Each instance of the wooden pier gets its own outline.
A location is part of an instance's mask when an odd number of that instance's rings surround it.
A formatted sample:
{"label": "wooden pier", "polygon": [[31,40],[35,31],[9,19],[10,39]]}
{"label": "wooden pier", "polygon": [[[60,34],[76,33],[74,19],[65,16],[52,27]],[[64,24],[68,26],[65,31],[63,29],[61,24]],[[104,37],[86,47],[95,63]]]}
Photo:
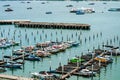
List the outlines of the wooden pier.
{"label": "wooden pier", "polygon": [[17,27],[21,27],[32,28],[42,28],[55,29],[78,29],[89,30],[90,29],[90,25],[89,24],[85,24],[73,23],[57,23],[43,22],[21,22],[19,23],[15,23],[16,28]]}
{"label": "wooden pier", "polygon": [[[61,78],[60,79],[60,80],[64,80],[72,75],[82,76],[83,75],[79,74],[79,71],[82,69],[86,68],[90,70],[92,70],[96,72],[99,72],[100,68],[106,66],[108,66],[106,65],[110,62],[106,63],[108,62],[104,63],[100,63],[101,65],[100,67],[99,62],[94,60],[98,55],[100,56],[104,56],[104,52],[99,51],[100,53],[95,52],[95,54],[93,54],[91,58],[87,61],[83,63],[77,63],[79,64],[76,63],[72,65],[69,65],[69,63],[66,65],[60,67],[56,69],[56,73],[62,74]],[[93,64],[93,69],[92,67]]]}
{"label": "wooden pier", "polygon": [[30,20],[0,20],[0,25],[11,25],[16,23],[25,22],[30,22]]}
{"label": "wooden pier", "polygon": [[35,80],[32,78],[27,78],[18,76],[8,75],[4,74],[0,74],[0,80],[2,79],[5,80],[3,79],[14,80]]}

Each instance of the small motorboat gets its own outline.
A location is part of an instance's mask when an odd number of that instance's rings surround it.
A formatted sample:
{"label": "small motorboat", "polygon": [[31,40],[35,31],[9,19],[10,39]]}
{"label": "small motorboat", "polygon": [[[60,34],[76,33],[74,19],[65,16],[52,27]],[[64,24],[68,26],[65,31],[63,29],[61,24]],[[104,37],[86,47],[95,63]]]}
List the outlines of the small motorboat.
{"label": "small motorboat", "polygon": [[52,12],[50,11],[48,12],[45,13],[47,14],[52,14]]}
{"label": "small motorboat", "polygon": [[106,55],[104,56],[98,56],[95,58],[94,59],[94,60],[99,61],[103,63],[108,63],[106,62],[110,63],[114,61],[113,60],[110,56]]}
{"label": "small motorboat", "polygon": [[8,71],[5,69],[7,68],[4,68],[0,67],[0,73]]}
{"label": "small motorboat", "polygon": [[10,8],[8,8],[5,10],[5,12],[9,12],[14,11]]}
{"label": "small motorboat", "polygon": [[18,62],[10,61],[12,62],[7,62],[4,66],[4,67],[11,68],[21,68],[22,64],[16,63]]}
{"label": "small motorboat", "polygon": [[70,62],[75,63],[80,62],[84,62],[85,60],[84,59],[80,59],[80,58],[75,57],[71,59],[70,58]]}
{"label": "small motorboat", "polygon": [[90,3],[87,5],[95,5],[95,3]]}
{"label": "small motorboat", "polygon": [[37,72],[31,73],[32,76],[36,78],[36,77],[40,79],[41,80],[59,80],[61,79],[57,76],[49,72],[45,71],[39,71],[41,72]]}
{"label": "small motorboat", "polygon": [[2,6],[4,7],[9,7],[11,5],[7,4],[5,5]]}
{"label": "small motorboat", "polygon": [[19,50],[14,50],[12,51],[13,55],[21,55],[25,54],[25,51],[22,49],[17,49]]}
{"label": "small motorboat", "polygon": [[120,11],[120,8],[111,8],[107,10],[110,11],[114,11],[115,12]]}
{"label": "small motorboat", "polygon": [[79,73],[81,76],[86,77],[91,77],[96,75],[96,72],[91,71],[87,69],[82,69]]}
{"label": "small motorboat", "polygon": [[66,5],[66,7],[73,7],[73,5]]}
{"label": "small motorboat", "polygon": [[40,61],[40,57],[35,56],[35,54],[31,54],[27,57],[25,57],[25,60],[36,61]]}
{"label": "small motorboat", "polygon": [[26,8],[29,10],[33,8],[31,7]]}
{"label": "small motorboat", "polygon": [[52,54],[48,53],[50,52],[38,50],[33,53],[39,57],[48,57]]}

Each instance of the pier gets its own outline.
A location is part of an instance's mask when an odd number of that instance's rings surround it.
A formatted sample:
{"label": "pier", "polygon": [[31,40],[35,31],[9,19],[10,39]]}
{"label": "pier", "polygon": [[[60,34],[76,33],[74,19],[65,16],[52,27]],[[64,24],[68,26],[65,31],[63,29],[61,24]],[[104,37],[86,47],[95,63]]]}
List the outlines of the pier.
{"label": "pier", "polygon": [[30,22],[30,20],[0,20],[0,25],[11,25],[16,23],[25,22]]}
{"label": "pier", "polygon": [[16,27],[20,27],[33,28],[42,28],[55,29],[78,29],[89,30],[90,29],[90,25],[89,24],[75,23],[64,23],[50,22],[32,22],[29,20],[0,20],[0,25],[15,25]]}
{"label": "pier", "polygon": [[4,74],[0,74],[0,78],[3,79],[16,80],[35,80],[32,78],[27,78],[18,76],[8,75]]}
{"label": "pier", "polygon": [[[80,76],[84,76],[78,72],[83,69],[87,69],[92,71],[95,72],[93,71],[98,72],[99,72],[100,68],[107,66],[107,64],[112,63],[111,61],[104,62],[100,62],[94,59],[98,56],[104,56],[105,54],[103,53],[107,53],[102,51],[104,50],[96,50],[95,53],[91,54],[91,57],[90,59],[89,57],[89,60],[83,62],[69,63],[69,61],[67,65],[65,65],[61,66],[56,69],[56,73],[61,74],[63,75],[60,77],[60,80],[64,80],[72,75]],[[82,59],[88,58],[88,55],[90,57],[90,55],[90,54],[86,55],[88,54],[81,56]],[[96,75],[94,75],[84,75],[87,77],[92,77]]]}
{"label": "pier", "polygon": [[55,29],[78,29],[89,30],[90,29],[90,25],[88,24],[72,23],[54,23],[50,22],[52,23],[48,22],[22,22],[18,23],[15,23],[16,28],[17,27],[21,27],[32,28],[42,28]]}

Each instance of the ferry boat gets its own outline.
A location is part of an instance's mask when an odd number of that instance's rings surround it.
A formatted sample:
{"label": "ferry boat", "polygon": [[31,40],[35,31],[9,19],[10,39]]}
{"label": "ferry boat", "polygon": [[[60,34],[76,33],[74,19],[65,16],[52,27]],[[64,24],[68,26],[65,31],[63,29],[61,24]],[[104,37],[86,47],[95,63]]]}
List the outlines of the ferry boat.
{"label": "ferry boat", "polygon": [[72,8],[70,11],[70,13],[82,14],[89,13],[95,13],[95,12],[94,8],[88,8],[83,7],[79,8]]}

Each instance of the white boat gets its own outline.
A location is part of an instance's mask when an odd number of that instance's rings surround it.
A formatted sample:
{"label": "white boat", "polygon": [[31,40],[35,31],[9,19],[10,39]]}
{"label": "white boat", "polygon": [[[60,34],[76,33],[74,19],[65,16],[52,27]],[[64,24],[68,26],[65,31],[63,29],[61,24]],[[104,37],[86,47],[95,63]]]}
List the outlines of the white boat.
{"label": "white boat", "polygon": [[94,8],[89,8],[81,7],[82,10],[86,13],[95,13],[95,12]]}
{"label": "white boat", "polygon": [[30,74],[33,75],[33,76],[43,78],[48,77],[52,77],[54,75],[45,71],[40,71],[42,72],[35,72]]}
{"label": "white boat", "polygon": [[83,69],[79,72],[81,76],[88,77],[95,76],[96,72],[91,71],[87,69]]}

